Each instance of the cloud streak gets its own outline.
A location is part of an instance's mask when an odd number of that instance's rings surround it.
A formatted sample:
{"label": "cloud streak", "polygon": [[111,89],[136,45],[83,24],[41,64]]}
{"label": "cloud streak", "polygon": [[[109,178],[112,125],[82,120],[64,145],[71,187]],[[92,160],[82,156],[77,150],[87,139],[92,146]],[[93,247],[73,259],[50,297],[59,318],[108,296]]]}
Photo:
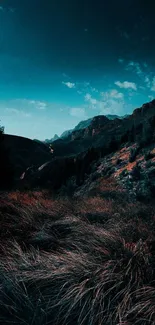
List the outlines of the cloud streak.
{"label": "cloud streak", "polygon": [[43,110],[45,110],[47,108],[47,104],[44,102],[32,100],[33,101],[29,101],[29,104],[33,105],[36,109]]}
{"label": "cloud streak", "polygon": [[95,105],[97,104],[97,100],[94,98],[92,98],[92,95],[88,93],[87,93],[84,98],[86,99],[84,100],[90,103],[90,104]]}
{"label": "cloud streak", "polygon": [[109,93],[109,96],[116,99],[123,99],[124,98],[124,94],[120,92],[119,93],[116,89],[112,89]]}
{"label": "cloud streak", "polygon": [[100,114],[109,114],[120,115],[124,115],[125,102],[124,98],[124,94],[116,89],[110,89],[110,90],[105,92],[101,92],[100,94],[102,98],[99,103]]}
{"label": "cloud streak", "polygon": [[153,91],[154,93],[155,89],[155,76],[152,81],[151,91]]}
{"label": "cloud streak", "polygon": [[18,115],[19,117],[23,117],[26,118],[24,117],[28,118],[31,117],[31,114],[19,109],[11,108],[12,107],[7,107],[5,108],[6,112],[10,113],[8,114]]}
{"label": "cloud streak", "polygon": [[84,108],[78,108],[74,107],[70,109],[70,115],[74,117],[83,118],[87,118],[86,113]]}
{"label": "cloud streak", "polygon": [[143,71],[139,63],[137,62],[131,61],[127,64],[126,69],[127,70],[132,70],[139,76],[143,76]]}
{"label": "cloud streak", "polygon": [[[139,85],[139,89],[150,91],[150,92],[155,91],[155,77],[151,71],[148,70],[150,70],[148,65],[146,62],[142,63],[141,63],[134,61],[130,61],[126,64],[124,59],[119,59],[118,62],[123,64],[124,63],[126,72],[127,71],[131,71],[136,74],[141,81],[141,85]],[[152,95],[147,94],[149,98],[152,98]],[[133,89],[136,90],[138,89]]]}
{"label": "cloud streak", "polygon": [[75,83],[69,82],[62,82],[62,84],[63,84],[69,88],[71,88],[69,89],[75,88]]}
{"label": "cloud streak", "polygon": [[109,114],[125,115],[124,114],[124,106],[125,108],[124,94],[116,89],[109,89],[109,90],[104,92],[100,92],[100,97],[97,99],[93,97],[90,93],[86,93],[85,97],[84,95],[85,102],[89,103],[88,104],[87,109],[91,110],[89,109],[97,110],[99,115],[104,114],[104,115]]}
{"label": "cloud streak", "polygon": [[137,89],[137,85],[133,82],[123,81],[125,82],[116,81],[115,84],[116,85],[121,88],[128,89],[132,89],[136,91]]}

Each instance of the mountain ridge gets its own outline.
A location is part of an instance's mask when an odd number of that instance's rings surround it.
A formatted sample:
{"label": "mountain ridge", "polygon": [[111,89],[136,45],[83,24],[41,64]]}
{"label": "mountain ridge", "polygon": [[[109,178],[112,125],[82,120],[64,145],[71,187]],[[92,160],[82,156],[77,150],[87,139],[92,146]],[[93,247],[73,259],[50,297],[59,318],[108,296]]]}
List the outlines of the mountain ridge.
{"label": "mountain ridge", "polygon": [[[96,116],[91,119],[91,123],[85,128],[79,130],[75,130],[71,132],[68,136],[63,139],[59,139],[53,142],[52,145],[54,151],[54,155],[59,156],[76,154],[81,151],[81,152],[87,150],[89,146],[98,147],[104,147],[109,146],[110,141],[114,138],[118,141],[123,141],[123,137],[128,136],[127,133],[129,134],[132,139],[132,133],[135,132],[139,133],[138,129],[136,132],[135,130],[139,125],[139,129],[145,127],[144,122],[146,120],[153,119],[155,115],[155,100],[151,100],[153,101],[143,104],[141,108],[136,108],[131,115],[125,116],[123,119],[117,118],[110,120],[105,116],[103,115]],[[76,145],[74,144],[76,140]]]}
{"label": "mountain ridge", "polygon": [[[90,118],[86,120],[84,120],[80,122],[72,129],[64,131],[60,136],[60,138],[56,133],[53,138],[49,139],[47,139],[43,142],[48,143],[50,143],[59,139],[63,139],[69,136],[72,132],[85,128],[89,126],[94,117]],[[129,115],[121,116],[109,114],[107,115],[97,115],[100,116],[106,116],[109,120],[113,120],[118,118],[121,119],[122,119],[128,116]]]}
{"label": "mountain ridge", "polygon": [[75,194],[84,196],[88,194],[94,183],[98,179],[106,178],[112,176],[126,188],[128,188],[132,201],[137,195],[145,199],[152,196],[155,191],[155,170],[154,166],[155,162],[155,99],[154,101],[145,104],[140,108],[136,108],[132,115],[123,119],[117,119],[110,121],[106,116],[97,116],[92,119],[91,124],[87,128],[74,131],[66,140],[60,139],[54,141],[51,145],[54,151],[50,160],[38,168],[31,172],[28,170],[25,175],[25,181],[30,182],[31,186],[52,187],[54,191],[58,191],[64,185],[67,191],[69,181],[75,190]]}
{"label": "mountain ridge", "polygon": [[[128,161],[131,160],[132,162],[130,167],[135,167],[134,160],[138,153],[138,150],[142,151],[149,146],[155,141],[155,99],[153,101],[143,104],[141,108],[136,108],[131,115],[122,119],[116,118],[110,121],[106,116],[102,115],[96,116],[91,119],[91,123],[87,123],[87,127],[74,130],[69,136],[64,139],[58,139],[51,144],[47,144],[37,140],[32,140],[22,137],[8,135],[4,135],[4,140],[6,148],[10,151],[11,162],[15,165],[17,178],[22,180],[22,185],[26,181],[32,186],[50,186],[58,189],[73,176],[76,178],[76,185],[81,186],[87,174],[91,173],[91,167],[94,160],[98,161],[105,158],[105,166],[107,163],[108,155],[112,155],[112,160],[116,151],[118,159],[123,164],[122,158],[119,154],[119,150],[128,146],[128,150],[126,154],[129,158],[129,151],[131,150],[132,154]],[[149,156],[149,149],[146,149],[145,155]],[[142,163],[145,160],[141,152]],[[110,166],[116,167],[110,161]],[[117,173],[112,172],[113,175],[117,177]],[[151,152],[150,156],[153,157]]]}

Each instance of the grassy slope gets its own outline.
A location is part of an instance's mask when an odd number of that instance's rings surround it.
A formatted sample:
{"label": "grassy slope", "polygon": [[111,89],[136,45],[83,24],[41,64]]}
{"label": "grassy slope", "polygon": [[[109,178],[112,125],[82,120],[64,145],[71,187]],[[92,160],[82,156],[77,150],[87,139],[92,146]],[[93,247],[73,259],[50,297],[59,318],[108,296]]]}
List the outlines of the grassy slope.
{"label": "grassy slope", "polygon": [[155,208],[153,204],[147,205],[129,202],[127,193],[112,180],[101,179],[86,198],[81,197],[72,199],[66,197],[56,198],[46,191],[38,192],[18,192],[0,193],[0,232],[1,236],[0,249],[1,286],[0,295],[0,324],[29,324],[43,325],[47,324],[70,325],[108,325],[155,324],[155,236],[154,232],[155,220]]}

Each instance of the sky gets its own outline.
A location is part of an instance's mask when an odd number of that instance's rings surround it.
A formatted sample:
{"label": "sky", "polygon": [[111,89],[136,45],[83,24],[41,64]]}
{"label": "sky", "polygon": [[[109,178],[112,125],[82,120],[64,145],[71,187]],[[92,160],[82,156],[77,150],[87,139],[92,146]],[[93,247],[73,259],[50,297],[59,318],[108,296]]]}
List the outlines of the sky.
{"label": "sky", "polygon": [[0,0],[0,125],[5,126],[5,133],[18,135],[38,140],[50,139],[56,134],[60,135],[64,131],[73,128],[82,120],[98,115],[115,114],[120,115],[131,114],[134,109],[155,98],[155,21],[154,17],[155,7],[155,1],[151,0],[39,0]]}

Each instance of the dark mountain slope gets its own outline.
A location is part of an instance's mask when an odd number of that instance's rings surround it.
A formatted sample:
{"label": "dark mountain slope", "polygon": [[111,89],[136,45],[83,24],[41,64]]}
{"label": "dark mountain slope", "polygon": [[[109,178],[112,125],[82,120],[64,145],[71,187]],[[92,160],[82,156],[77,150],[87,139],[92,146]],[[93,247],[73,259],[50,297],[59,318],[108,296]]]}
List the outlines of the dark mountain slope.
{"label": "dark mountain slope", "polygon": [[[132,171],[136,166],[138,156],[141,161],[141,166],[145,168],[144,175],[141,176],[145,179],[145,183],[140,181],[139,185],[141,188],[144,184],[144,193],[147,187],[147,179],[150,180],[151,171],[145,163],[144,155],[146,156],[154,149],[155,135],[155,100],[135,110],[132,115],[122,120],[118,119],[111,121],[105,116],[98,116],[93,118],[90,126],[84,129],[72,132],[72,134],[65,140],[58,140],[53,143],[54,153],[50,162],[42,168],[36,170],[34,174],[30,178],[25,175],[25,180],[28,179],[33,186],[41,186],[46,187],[48,182],[48,187],[56,189],[60,188],[62,185],[66,185],[71,177],[75,178],[73,182],[75,186],[81,186],[87,179],[89,185],[91,184],[93,179],[109,175],[113,175],[119,179],[122,178],[125,180],[125,186],[128,185],[128,178],[135,180],[135,176],[132,178]],[[98,174],[97,166],[102,162],[102,172]],[[150,193],[154,193],[154,180],[153,183],[149,184],[151,191]],[[126,150],[128,148],[127,153],[124,152],[124,158],[122,158],[122,150]],[[135,169],[134,173],[140,173]],[[127,172],[131,170],[131,175]],[[125,177],[126,173],[128,177]]]}
{"label": "dark mountain slope", "polygon": [[62,156],[67,155],[78,154],[86,150],[92,146],[96,148],[104,148],[109,147],[111,141],[115,140],[115,141],[123,143],[125,140],[132,139],[133,136],[135,141],[139,135],[140,138],[142,134],[149,133],[153,131],[154,124],[155,118],[155,99],[152,102],[144,104],[141,108],[138,108],[134,110],[133,114],[122,119],[117,118],[113,120],[109,120],[106,116],[97,116],[92,119],[90,125],[85,128],[79,130],[75,130],[64,139],[58,140],[53,142],[52,144],[54,151],[54,156]]}
{"label": "dark mountain slope", "polygon": [[52,156],[49,149],[47,145],[46,145],[41,142],[34,141],[27,138],[5,134],[4,135],[4,143],[5,147],[9,149],[11,161],[16,168],[16,177],[20,176],[23,171],[28,167],[32,165],[40,165],[51,159]]}
{"label": "dark mountain slope", "polygon": [[[76,125],[74,129],[67,130],[62,133],[60,137],[59,137],[56,135],[51,139],[50,140],[48,139],[45,140],[45,143],[50,143],[55,141],[59,139],[64,139],[68,137],[72,132],[84,129],[88,127],[91,123],[93,119],[94,118],[89,118],[89,119],[79,122],[77,126]],[[127,116],[121,116],[109,114],[110,115],[105,115],[109,120],[113,120],[117,118],[122,119],[126,117]]]}

